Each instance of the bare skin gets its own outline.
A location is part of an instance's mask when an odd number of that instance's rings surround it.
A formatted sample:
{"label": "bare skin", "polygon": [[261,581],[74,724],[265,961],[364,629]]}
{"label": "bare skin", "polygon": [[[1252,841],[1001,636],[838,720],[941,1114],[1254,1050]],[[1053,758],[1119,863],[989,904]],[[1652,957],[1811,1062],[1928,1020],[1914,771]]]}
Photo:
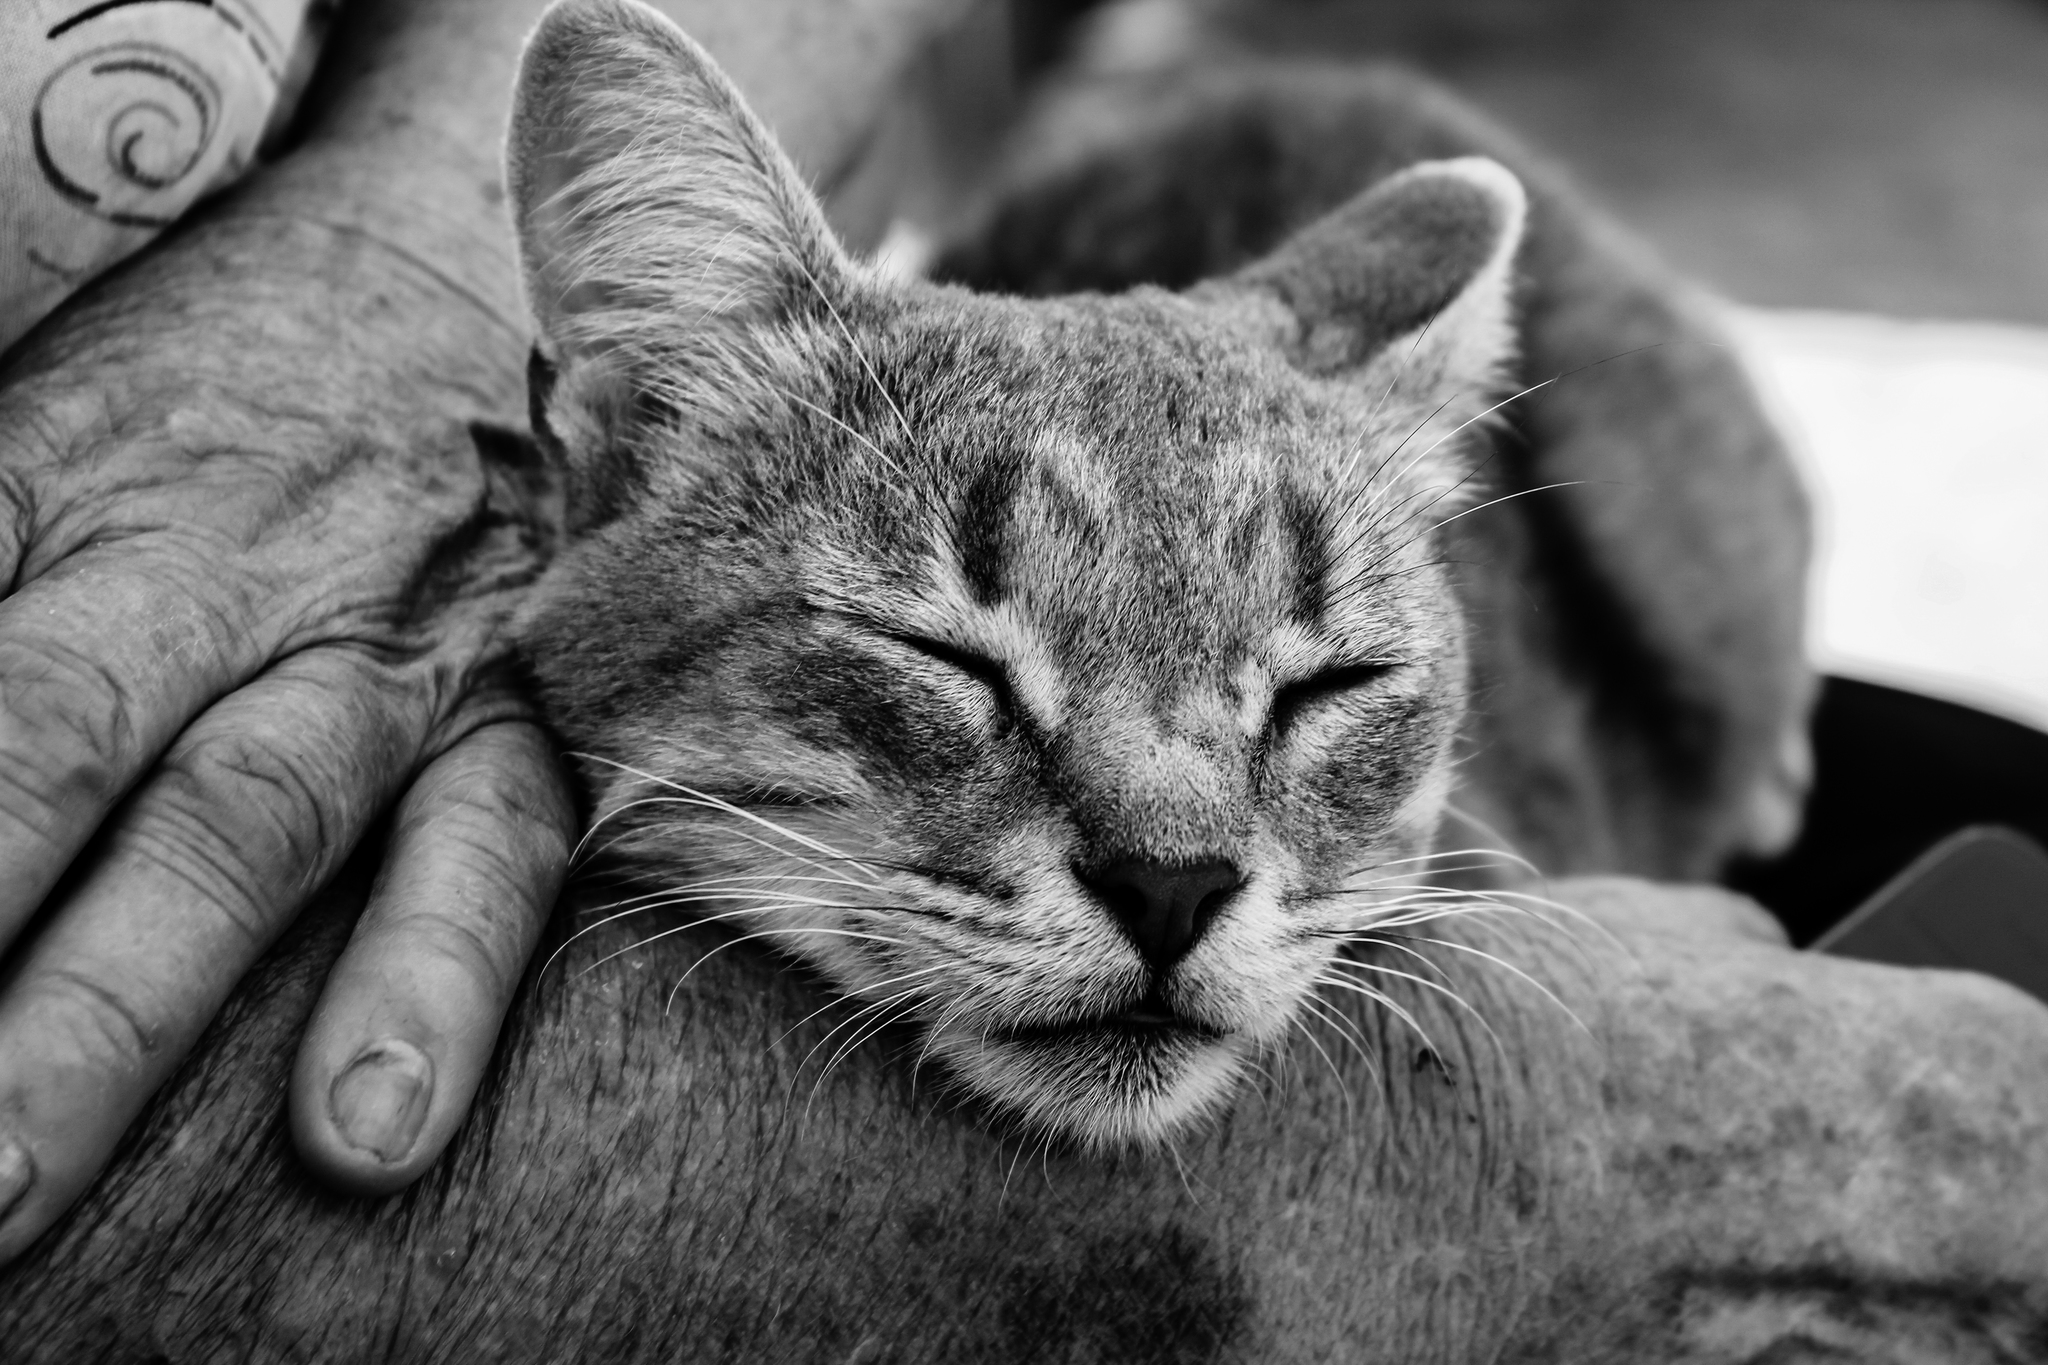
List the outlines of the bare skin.
{"label": "bare skin", "polygon": [[[472,423],[523,426],[526,326],[503,216],[499,147],[506,89],[541,0],[390,0],[346,9],[302,146],[65,309],[13,352],[0,376],[0,552],[9,568],[0,644],[0,1264],[17,1255],[76,1199],[248,969],[386,812],[394,812],[388,852],[369,905],[311,1014],[291,1083],[292,1130],[309,1165],[344,1189],[385,1193],[418,1178],[462,1122],[560,878],[577,818],[547,741],[505,673],[507,612],[547,546],[545,488],[486,465]],[[829,173],[849,156],[894,72],[947,5],[938,0],[841,7],[675,0],[666,6],[741,74],[804,164]]]}

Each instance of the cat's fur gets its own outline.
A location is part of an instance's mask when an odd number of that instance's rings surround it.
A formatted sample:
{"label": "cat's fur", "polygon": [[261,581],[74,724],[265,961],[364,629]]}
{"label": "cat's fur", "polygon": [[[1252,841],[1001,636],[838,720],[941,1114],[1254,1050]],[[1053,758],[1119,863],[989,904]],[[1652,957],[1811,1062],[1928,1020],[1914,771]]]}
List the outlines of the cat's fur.
{"label": "cat's fur", "polygon": [[1244,1069],[1279,1047],[1352,939],[1414,924],[1423,863],[1442,817],[1466,686],[1463,634],[1435,528],[1464,505],[1473,429],[1496,400],[1524,197],[1511,174],[1484,159],[1434,161],[1391,176],[1239,272],[1177,295],[1154,289],[1031,303],[876,277],[841,253],[799,179],[700,49],[644,10],[593,3],[556,10],[534,40],[514,107],[510,184],[531,296],[542,326],[536,418],[572,474],[573,543],[536,594],[527,632],[552,717],[590,764],[607,842],[657,865],[674,902],[700,905],[785,948],[849,994],[925,1031],[925,1049],[975,1096],[1044,1131],[1103,1145],[1166,1136],[1226,1100]]}
{"label": "cat's fur", "polygon": [[[535,422],[569,472],[573,543],[536,596],[526,631],[552,716],[588,762],[605,839],[664,878],[645,903],[693,906],[786,949],[885,1020],[906,1021],[967,1092],[1040,1130],[1105,1146],[1164,1137],[1214,1109],[1307,1015],[1317,987],[1431,968],[1406,939],[1443,900],[1424,860],[1444,819],[1469,680],[1448,525],[1470,506],[1513,344],[1510,304],[1525,209],[1520,183],[1494,161],[1333,158],[1364,190],[1331,209],[1330,179],[1272,201],[1248,230],[1244,186],[1224,181],[1209,217],[1154,190],[1186,174],[1151,117],[1120,158],[1096,153],[1087,170],[1152,167],[1046,230],[1042,219],[1074,201],[1026,184],[1041,285],[1105,237],[1142,252],[1162,229],[1199,242],[1171,294],[1127,268],[1126,292],[1028,302],[882,278],[845,256],[801,181],[705,55],[664,21],[626,4],[557,9],[534,39],[516,100],[510,154],[512,201],[537,318]],[[1710,817],[1748,796],[1716,763],[1748,735],[1694,736]],[[1760,679],[1767,741],[1797,728],[1776,658]],[[1501,649],[1482,647],[1488,694],[1515,687]],[[1494,695],[1484,713],[1526,748],[1515,706]],[[1021,234],[1004,218],[986,236],[997,253]],[[1178,135],[1216,131],[1179,108]],[[1501,747],[1481,726],[1480,766]],[[1551,822],[1610,813],[1566,806]]]}
{"label": "cat's fur", "polygon": [[1475,708],[1465,741],[1460,805],[1548,872],[1621,870],[1668,880],[1713,878],[1733,855],[1773,853],[1790,839],[1810,770],[1803,723],[1813,684],[1802,652],[1808,509],[1784,446],[1703,302],[1572,190],[1565,176],[1441,88],[1399,68],[1245,57],[1193,43],[1194,57],[1144,53],[1155,66],[1074,74],[1041,100],[983,209],[940,257],[939,274],[981,288],[1036,295],[1156,284],[1174,288],[1237,269],[1364,186],[1417,161],[1480,154],[1508,164],[1530,192],[1528,227],[1517,261],[1515,399],[1489,431],[1476,482],[1502,501],[1447,528],[1473,651]]}

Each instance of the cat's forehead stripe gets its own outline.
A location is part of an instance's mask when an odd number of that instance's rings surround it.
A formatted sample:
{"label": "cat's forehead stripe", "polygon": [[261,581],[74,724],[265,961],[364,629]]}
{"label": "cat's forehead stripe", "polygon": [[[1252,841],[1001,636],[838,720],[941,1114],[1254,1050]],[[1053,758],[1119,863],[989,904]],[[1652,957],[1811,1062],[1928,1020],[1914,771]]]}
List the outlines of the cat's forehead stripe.
{"label": "cat's forehead stripe", "polygon": [[1334,553],[1328,516],[1322,503],[1300,490],[1288,489],[1280,496],[1279,505],[1287,540],[1291,570],[1292,608],[1297,619],[1311,628],[1322,624],[1326,610]]}
{"label": "cat's forehead stripe", "polygon": [[991,607],[1005,598],[1010,562],[1018,553],[1043,552],[1044,545],[1017,546],[1014,538],[1042,539],[1049,524],[1087,551],[1099,551],[1107,540],[1116,497],[1113,482],[1083,442],[1069,436],[1046,431],[1021,450],[996,451],[967,478],[957,501],[949,543],[970,600],[980,606]]}
{"label": "cat's forehead stripe", "polygon": [[1013,462],[997,461],[984,466],[968,482],[961,496],[953,529],[953,547],[958,557],[958,568],[971,600],[982,607],[992,605],[1002,598],[1004,577],[1005,530],[1018,485],[1019,469]]}

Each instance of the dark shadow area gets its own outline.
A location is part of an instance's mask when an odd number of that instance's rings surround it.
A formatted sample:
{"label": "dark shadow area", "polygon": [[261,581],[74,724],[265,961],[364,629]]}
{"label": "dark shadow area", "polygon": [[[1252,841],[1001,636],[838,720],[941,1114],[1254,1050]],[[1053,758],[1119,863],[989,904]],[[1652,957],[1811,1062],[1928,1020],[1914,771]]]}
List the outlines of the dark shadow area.
{"label": "dark shadow area", "polygon": [[1777,914],[1799,945],[1809,944],[1940,839],[1970,825],[2000,823],[2048,844],[2048,734],[1980,711],[1892,688],[1831,676],[1826,681],[1813,723],[1817,777],[1800,840],[1786,855],[1769,863],[1737,869],[1728,883],[1758,899]]}

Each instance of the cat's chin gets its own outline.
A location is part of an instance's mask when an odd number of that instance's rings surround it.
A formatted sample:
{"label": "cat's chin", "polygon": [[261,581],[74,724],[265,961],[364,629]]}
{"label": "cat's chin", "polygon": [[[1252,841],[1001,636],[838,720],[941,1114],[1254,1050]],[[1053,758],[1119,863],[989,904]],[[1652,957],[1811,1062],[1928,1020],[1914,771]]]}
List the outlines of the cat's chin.
{"label": "cat's chin", "polygon": [[1160,1144],[1220,1110],[1234,1090],[1253,1046],[1247,1038],[1181,1019],[1135,1018],[1125,1015],[1061,1025],[940,1037],[934,1046],[952,1074],[973,1095],[1024,1126],[1088,1149],[1110,1151]]}

